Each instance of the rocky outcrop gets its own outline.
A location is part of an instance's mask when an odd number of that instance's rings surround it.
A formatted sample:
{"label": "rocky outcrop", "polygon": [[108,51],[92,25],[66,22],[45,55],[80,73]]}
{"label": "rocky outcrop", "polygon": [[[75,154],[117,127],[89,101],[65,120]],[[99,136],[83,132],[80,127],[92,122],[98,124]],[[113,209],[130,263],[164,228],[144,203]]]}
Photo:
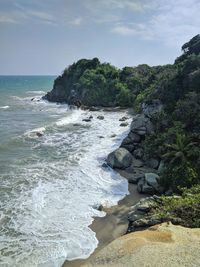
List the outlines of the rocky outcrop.
{"label": "rocky outcrop", "polygon": [[[149,118],[143,114],[138,114],[133,117],[129,133],[121,143],[121,147],[129,151],[132,156],[132,162],[131,166],[127,172],[133,174],[131,179],[127,179],[131,183],[138,183],[138,192],[146,194],[164,193],[164,189],[160,185],[160,177],[157,175],[157,171],[160,166],[160,161],[155,158],[148,158],[148,155],[146,155],[143,145],[143,141],[147,135],[154,133],[154,126]],[[150,172],[145,171],[149,167]],[[127,169],[124,167],[123,165],[123,169]],[[141,170],[138,172],[139,168]],[[127,174],[124,175],[127,177]]]}
{"label": "rocky outcrop", "polygon": [[142,177],[139,181],[137,185],[138,191],[138,192],[146,194],[148,194],[163,193],[164,189],[163,188],[160,184],[160,177],[155,173],[145,173],[144,177]]}
{"label": "rocky outcrop", "polygon": [[104,248],[82,266],[87,267],[91,266],[120,267],[136,267],[140,266],[147,267],[185,267],[200,266],[200,229],[191,229],[180,226],[176,226],[170,223],[163,223],[149,228],[148,230],[140,231],[128,234],[115,240]]}
{"label": "rocky outcrop", "polygon": [[129,151],[124,148],[119,148],[109,154],[107,158],[107,162],[110,167],[115,168],[123,169],[127,168],[131,165],[133,157],[132,156]]}
{"label": "rocky outcrop", "polygon": [[149,118],[147,117],[143,114],[138,114],[134,116],[131,125],[131,132],[134,133],[139,134],[137,135],[143,136],[147,134],[152,134],[154,131],[154,127]]}
{"label": "rocky outcrop", "polygon": [[104,119],[104,116],[103,115],[99,115],[98,117],[97,115],[97,119],[102,120]]}
{"label": "rocky outcrop", "polygon": [[143,114],[147,117],[151,118],[155,115],[160,113],[161,111],[162,113],[163,107],[163,106],[160,100],[156,99],[155,99],[150,102],[152,103],[144,103],[142,104],[142,108]]}

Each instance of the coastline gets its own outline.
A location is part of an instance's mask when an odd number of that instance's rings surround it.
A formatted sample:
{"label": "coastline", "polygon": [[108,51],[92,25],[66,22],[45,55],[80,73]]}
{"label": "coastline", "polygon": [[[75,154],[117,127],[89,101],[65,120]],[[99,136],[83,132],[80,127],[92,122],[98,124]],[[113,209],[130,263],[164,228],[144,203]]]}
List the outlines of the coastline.
{"label": "coastline", "polygon": [[128,186],[129,191],[129,195],[125,196],[123,199],[118,202],[118,204],[110,208],[102,208],[107,214],[103,217],[95,217],[93,222],[90,227],[96,234],[96,238],[98,239],[99,243],[95,251],[91,254],[89,258],[85,259],[79,259],[71,261],[66,261],[61,267],[77,267],[81,266],[86,263],[90,260],[103,248],[114,240],[121,236],[125,234],[128,228],[128,222],[127,215],[130,207],[137,203],[142,198],[147,196],[137,192],[137,185],[129,183]]}

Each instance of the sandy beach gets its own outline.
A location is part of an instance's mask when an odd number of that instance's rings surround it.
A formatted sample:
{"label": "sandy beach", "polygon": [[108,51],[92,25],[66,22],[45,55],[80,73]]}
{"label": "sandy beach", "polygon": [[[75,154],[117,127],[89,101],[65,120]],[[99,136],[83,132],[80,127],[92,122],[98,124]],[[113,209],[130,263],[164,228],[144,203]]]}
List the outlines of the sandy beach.
{"label": "sandy beach", "polygon": [[106,212],[106,216],[99,218],[100,217],[95,218],[91,226],[90,226],[92,230],[96,233],[96,236],[99,242],[98,246],[93,253],[88,259],[82,260],[66,261],[63,265],[63,267],[78,267],[85,263],[95,255],[98,251],[118,237],[126,233],[128,226],[127,214],[131,206],[138,202],[144,195],[137,193],[137,186],[129,183],[129,190],[130,194],[120,201],[119,201],[118,205],[112,207],[107,209],[102,209]]}

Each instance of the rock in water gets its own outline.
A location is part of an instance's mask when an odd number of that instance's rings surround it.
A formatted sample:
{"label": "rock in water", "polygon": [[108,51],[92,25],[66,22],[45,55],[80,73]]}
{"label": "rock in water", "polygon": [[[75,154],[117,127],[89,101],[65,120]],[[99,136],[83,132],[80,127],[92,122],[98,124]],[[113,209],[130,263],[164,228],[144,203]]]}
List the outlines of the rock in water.
{"label": "rock in water", "polygon": [[107,267],[137,267],[141,266],[146,267],[195,267],[200,266],[200,229],[191,229],[180,226],[176,226],[170,223],[164,223],[162,224],[153,226],[147,230],[134,232],[123,236],[115,240],[101,250],[93,257],[86,262],[82,267],[98,267],[102,266]]}
{"label": "rock in water", "polygon": [[121,127],[125,127],[129,125],[128,122],[124,122],[120,124]]}
{"label": "rock in water", "polygon": [[36,134],[38,137],[42,137],[43,135],[44,134],[40,132],[36,132]]}
{"label": "rock in water", "polygon": [[82,119],[82,121],[89,122],[91,122],[91,119],[89,118],[84,118],[86,119]]}
{"label": "rock in water", "polygon": [[119,121],[124,121],[128,120],[128,117],[125,116],[121,118],[120,117]]}
{"label": "rock in water", "polygon": [[96,117],[98,118],[96,119],[103,120],[104,118],[104,116],[100,115]]}
{"label": "rock in water", "polygon": [[107,162],[110,167],[115,168],[123,169],[127,168],[131,165],[133,158],[130,152],[124,148],[121,147],[110,153],[107,158]]}

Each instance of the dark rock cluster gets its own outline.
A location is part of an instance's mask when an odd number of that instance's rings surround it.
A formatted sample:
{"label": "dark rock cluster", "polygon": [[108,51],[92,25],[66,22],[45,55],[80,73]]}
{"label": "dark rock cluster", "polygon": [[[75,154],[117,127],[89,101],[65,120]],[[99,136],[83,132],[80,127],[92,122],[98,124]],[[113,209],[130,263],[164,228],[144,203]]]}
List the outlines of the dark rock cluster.
{"label": "dark rock cluster", "polygon": [[[126,138],[122,142],[120,147],[108,155],[107,160],[108,165],[115,169],[118,169],[119,172],[128,179],[129,182],[137,184],[138,192],[146,194],[153,194],[157,193],[161,194],[164,190],[160,184],[160,178],[158,174],[159,173],[160,161],[155,158],[148,158],[148,155],[146,155],[143,145],[143,141],[148,134],[152,134],[154,131],[154,126],[151,121],[150,117],[143,114],[138,114],[133,117],[133,119],[130,127],[130,131]],[[160,105],[158,105],[159,109],[160,111]],[[154,108],[153,113],[156,112]],[[148,108],[146,105],[146,111]]]}

